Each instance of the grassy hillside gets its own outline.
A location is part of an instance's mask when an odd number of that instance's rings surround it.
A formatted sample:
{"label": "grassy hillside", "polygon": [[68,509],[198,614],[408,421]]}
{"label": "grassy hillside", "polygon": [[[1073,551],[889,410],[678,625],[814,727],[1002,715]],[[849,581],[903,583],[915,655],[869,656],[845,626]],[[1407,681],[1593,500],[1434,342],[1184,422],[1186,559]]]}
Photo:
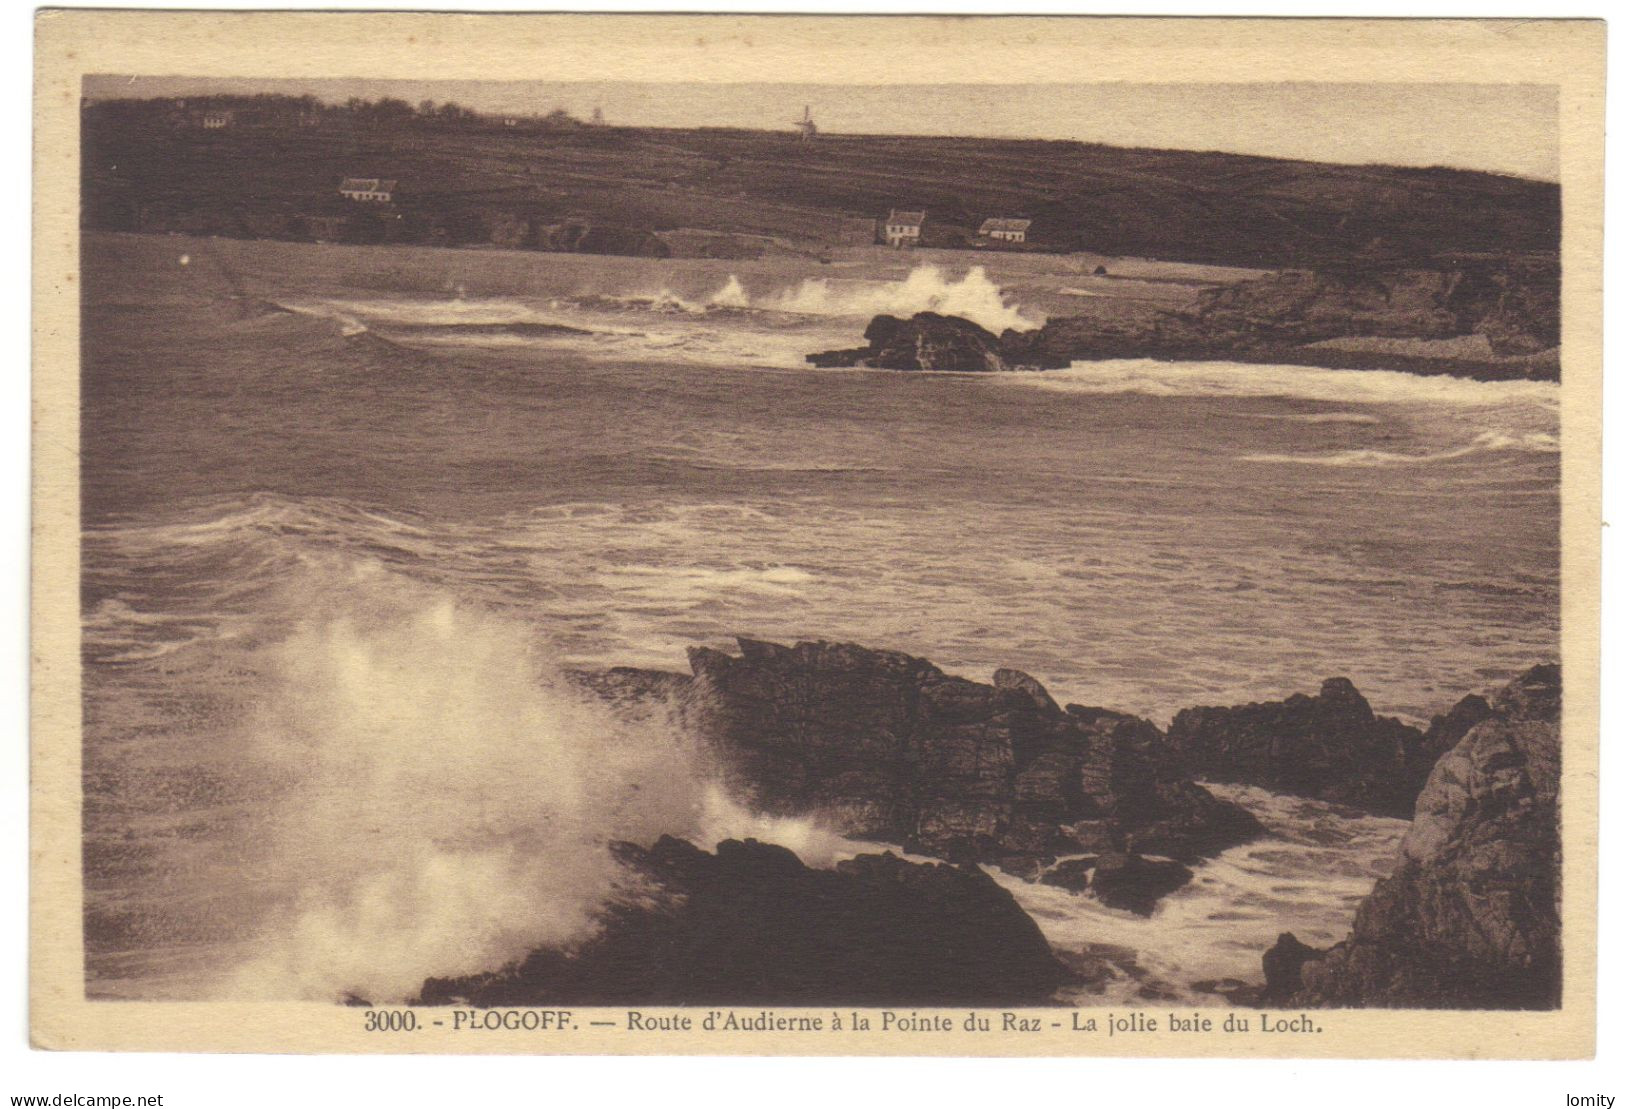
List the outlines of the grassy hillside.
{"label": "grassy hillside", "polygon": [[534,229],[569,218],[645,232],[684,228],[776,237],[812,246],[858,242],[890,207],[925,208],[935,245],[955,245],[989,215],[1030,216],[1035,245],[1045,248],[1253,266],[1327,266],[1359,259],[1416,263],[1455,253],[1547,254],[1558,247],[1560,200],[1557,185],[1467,171],[1331,165],[1216,153],[1123,149],[1078,143],[987,139],[826,135],[806,144],[790,133],[574,127],[548,131],[327,122],[311,127],[234,127],[209,131],[99,104],[85,112],[85,220],[92,227],[298,238],[303,216],[344,210],[334,191],[342,175],[395,177],[402,191],[388,236],[411,241],[545,246]]}

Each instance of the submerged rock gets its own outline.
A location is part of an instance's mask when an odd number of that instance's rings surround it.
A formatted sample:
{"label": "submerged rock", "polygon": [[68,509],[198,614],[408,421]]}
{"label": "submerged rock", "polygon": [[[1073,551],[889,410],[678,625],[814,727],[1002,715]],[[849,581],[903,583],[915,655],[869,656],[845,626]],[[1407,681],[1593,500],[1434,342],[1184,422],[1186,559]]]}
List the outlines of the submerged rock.
{"label": "submerged rock", "polygon": [[[1296,694],[1284,700],[1231,707],[1200,707],[1183,710],[1174,717],[1167,740],[1194,778],[1252,785],[1275,791],[1355,806],[1380,815],[1408,817],[1437,750],[1430,753],[1421,732],[1393,718],[1378,716],[1348,678],[1327,678],[1317,696]],[[1460,718],[1449,724],[1435,724],[1442,736],[1460,723]]]}
{"label": "submerged rock", "polygon": [[888,315],[875,316],[863,334],[869,346],[848,350],[824,352],[807,356],[809,362],[820,367],[861,367],[896,370],[962,372],[1000,372],[1011,369],[999,351],[999,336],[966,319],[929,312],[921,312],[906,320]]}
{"label": "submerged rock", "polygon": [[630,876],[623,892],[603,910],[598,933],[573,948],[540,948],[515,966],[489,974],[425,981],[420,1000],[425,1004],[542,1005],[1008,1005],[1044,1005],[1069,977],[1035,924],[1004,889],[976,867],[914,864],[888,854],[859,856],[828,870],[809,869],[788,849],[751,840],[721,842],[712,854],[669,836],[647,849],[623,842],[613,848]]}
{"label": "submerged rock", "polygon": [[1038,879],[1041,883],[1058,887],[1074,892],[1081,893],[1088,889],[1091,875],[1098,859],[1092,855],[1063,860],[1043,871]]}
{"label": "submerged rock", "polygon": [[1186,884],[1193,876],[1190,869],[1176,861],[1165,859],[1149,859],[1137,854],[1109,852],[1099,856],[1085,856],[1064,860],[1044,871],[1038,879],[1043,883],[1079,893],[1090,890],[1102,904],[1150,916],[1160,898]]}
{"label": "submerged rock", "polygon": [[760,811],[776,815],[815,815],[846,835],[902,845],[912,851],[948,859],[992,863],[1011,873],[1031,874],[1045,859],[1088,852],[1127,851],[1194,860],[1257,837],[1264,829],[1250,814],[1189,782],[1170,758],[1161,731],[1148,721],[1108,710],[1070,706],[1063,712],[1035,678],[1007,669],[993,685],[948,675],[924,659],[847,644],[802,642],[792,647],[741,638],[739,657],[704,648],[691,650],[692,680],[672,676],[635,678],[623,672],[595,679],[596,687],[622,699],[670,698],[685,725],[721,756],[732,789]]}
{"label": "submerged rock", "polygon": [[[1499,692],[1490,703],[1490,715],[1477,724],[1434,767],[1416,804],[1416,819],[1402,843],[1399,866],[1359,906],[1351,936],[1318,958],[1300,962],[1302,984],[1285,1002],[1303,1006],[1545,1009],[1559,1006],[1561,986],[1558,801],[1561,717],[1560,672],[1556,666],[1537,666]],[[1276,958],[1276,975],[1284,982],[1281,958]]]}
{"label": "submerged rock", "polygon": [[1286,1002],[1303,988],[1302,969],[1306,963],[1324,958],[1326,951],[1303,944],[1291,931],[1279,935],[1276,943],[1263,956],[1265,984],[1260,1000],[1270,1002]]}

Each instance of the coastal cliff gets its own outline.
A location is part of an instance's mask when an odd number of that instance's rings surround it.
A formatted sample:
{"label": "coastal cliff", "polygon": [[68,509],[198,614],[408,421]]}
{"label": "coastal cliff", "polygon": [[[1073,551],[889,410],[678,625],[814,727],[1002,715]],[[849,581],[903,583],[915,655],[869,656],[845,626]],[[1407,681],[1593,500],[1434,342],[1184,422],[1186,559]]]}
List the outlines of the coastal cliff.
{"label": "coastal cliff", "polygon": [[1561,677],[1556,665],[1537,666],[1504,688],[1490,702],[1490,712],[1436,763],[1417,802],[1415,821],[1401,844],[1399,864],[1360,905],[1350,937],[1327,951],[1315,951],[1286,933],[1265,958],[1266,996],[1292,1006],[1547,1009],[1561,1004],[1558,793],[1560,773]]}
{"label": "coastal cliff", "polygon": [[1263,834],[1262,825],[1241,807],[1217,799],[1183,775],[1155,724],[1107,709],[1057,705],[1040,683],[1018,670],[999,670],[990,685],[952,676],[922,658],[847,644],[804,642],[791,647],[741,638],[738,657],[704,647],[690,650],[692,676],[618,669],[582,678],[602,695],[625,705],[664,700],[721,755],[732,788],[760,812],[787,815],[816,814],[847,836],[888,842],[946,859],[985,862],[1031,878],[1062,855],[1100,858],[1126,904],[1144,908],[1168,887],[1168,869],[1128,861],[1147,854],[1191,862]]}
{"label": "coastal cliff", "polygon": [[1063,368],[1075,361],[1121,358],[1236,361],[1446,374],[1484,379],[1558,379],[1560,334],[1559,277],[1555,264],[1521,261],[1463,261],[1447,268],[1370,270],[1286,271],[1201,292],[1190,307],[1175,309],[1103,296],[1030,331],[1007,330],[998,336],[965,320],[923,312],[907,320],[877,315],[864,334],[869,346],[808,355],[816,366],[966,372]]}

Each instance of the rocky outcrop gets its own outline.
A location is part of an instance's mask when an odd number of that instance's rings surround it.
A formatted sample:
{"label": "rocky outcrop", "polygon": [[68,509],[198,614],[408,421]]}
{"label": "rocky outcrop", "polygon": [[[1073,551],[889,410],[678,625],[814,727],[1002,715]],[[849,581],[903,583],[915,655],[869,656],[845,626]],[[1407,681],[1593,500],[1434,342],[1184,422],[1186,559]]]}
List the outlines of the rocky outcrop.
{"label": "rocky outcrop", "polygon": [[859,367],[896,370],[962,372],[1001,372],[1011,368],[1001,354],[999,337],[967,319],[930,312],[921,312],[906,320],[888,315],[875,316],[863,334],[869,346],[848,350],[830,351],[808,356],[808,361],[820,367]]}
{"label": "rocky outcrop", "polygon": [[683,840],[663,837],[649,849],[618,843],[614,849],[629,876],[627,886],[603,911],[595,936],[570,949],[538,949],[517,965],[484,975],[424,982],[422,1004],[525,1005],[826,1005],[1013,1006],[1046,1004],[1068,977],[1037,927],[1003,888],[975,867],[913,864],[889,854],[859,856],[827,870],[808,869],[790,850],[753,841],[724,841],[710,854]]}
{"label": "rocky outcrop", "polygon": [[1434,766],[1441,757],[1453,749],[1473,727],[1490,716],[1492,712],[1489,700],[1477,694],[1468,694],[1445,713],[1435,715],[1414,750],[1408,770],[1409,783],[1408,790],[1413,797],[1420,795]]}
{"label": "rocky outcrop", "polygon": [[1490,712],[1435,764],[1416,806],[1416,817],[1401,846],[1399,865],[1359,906],[1351,937],[1312,959],[1276,948],[1266,959],[1266,974],[1273,959],[1281,982],[1291,981],[1279,968],[1288,954],[1300,964],[1301,984],[1284,1002],[1296,1006],[1546,1009],[1559,1005],[1561,985],[1558,794],[1560,770],[1561,693],[1558,667],[1537,666],[1499,692],[1490,702]]}
{"label": "rocky outcrop", "polygon": [[[1198,779],[1255,785],[1275,791],[1351,805],[1382,815],[1409,817],[1431,762],[1421,732],[1393,718],[1378,716],[1348,678],[1327,678],[1317,695],[1295,694],[1285,700],[1230,707],[1198,707],[1179,711],[1168,730],[1168,742],[1190,775]],[[1460,723],[1460,719],[1435,722],[1442,735]]]}
{"label": "rocky outcrop", "polygon": [[[1361,263],[1316,271],[1290,270],[1203,291],[1185,308],[1168,308],[1118,297],[1095,297],[1036,329],[992,334],[966,320],[924,312],[907,321],[877,315],[866,333],[868,347],[809,355],[812,364],[917,370],[1057,369],[1079,360],[1146,357],[1174,360],[1219,360],[1450,374],[1485,379],[1558,378],[1559,277],[1556,265],[1536,259],[1466,259],[1421,268]],[[1471,336],[1478,345],[1459,342]]]}
{"label": "rocky outcrop", "polygon": [[1061,855],[1119,852],[1193,860],[1256,837],[1263,829],[1246,810],[1215,798],[1183,776],[1155,725],[1130,715],[1073,705],[1062,710],[1036,680],[1016,670],[1002,670],[991,685],[949,675],[922,658],[848,644],[802,643],[790,647],[742,638],[738,657],[704,647],[689,651],[693,677],[616,670],[585,679],[601,694],[637,709],[653,698],[676,707],[688,727],[720,754],[733,790],[762,812],[790,815],[816,814],[846,835],[892,843],[950,860],[977,860],[1026,876]]}
{"label": "rocky outcrop", "polygon": [[1278,1003],[1286,1002],[1303,990],[1302,969],[1306,963],[1325,958],[1326,951],[1303,944],[1291,931],[1279,935],[1276,943],[1262,957],[1266,985],[1259,999],[1265,1002]]}

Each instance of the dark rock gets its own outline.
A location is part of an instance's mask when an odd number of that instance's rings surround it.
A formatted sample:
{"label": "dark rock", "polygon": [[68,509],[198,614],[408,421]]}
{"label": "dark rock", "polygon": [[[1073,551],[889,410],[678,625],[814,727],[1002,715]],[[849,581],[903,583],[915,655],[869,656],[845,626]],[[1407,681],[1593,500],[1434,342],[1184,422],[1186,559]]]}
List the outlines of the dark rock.
{"label": "dark rock", "polygon": [[1000,372],[1010,368],[1000,353],[998,336],[966,319],[922,311],[906,321],[887,315],[875,316],[864,333],[870,345],[854,350],[825,352],[808,356],[808,362],[821,367],[849,366],[912,371],[979,372]]}
{"label": "dark rock", "polygon": [[860,856],[828,870],[807,869],[789,850],[751,840],[722,842],[714,855],[666,836],[649,849],[618,843],[614,851],[630,875],[625,890],[601,912],[601,927],[592,937],[569,949],[539,949],[514,966],[489,974],[425,981],[420,1000],[425,1004],[522,1005],[861,1005],[1045,1005],[1069,977],[1036,927],[1005,890],[977,868],[913,864],[889,854]]}
{"label": "dark rock", "polygon": [[1169,856],[1187,861],[1210,856],[1238,843],[1246,842],[1262,834],[1264,828],[1251,813],[1237,805],[1216,798],[1206,790],[1190,781],[1165,777],[1155,784],[1155,814],[1125,834],[1122,845],[1126,850]]}
{"label": "dark rock", "polygon": [[[1041,328],[992,335],[969,321],[925,312],[907,321],[877,315],[866,333],[870,346],[808,356],[813,365],[974,371],[1063,368],[1074,361],[1134,357],[1180,360],[1224,360],[1457,375],[1489,380],[1558,378],[1560,276],[1555,263],[1537,259],[1453,259],[1419,266],[1373,256],[1317,271],[1288,270],[1203,290],[1190,305],[1175,309],[1113,296],[1080,303],[1072,315],[1050,319]],[[1483,335],[1490,352],[1466,353],[1462,347],[1430,343]],[[1376,346],[1338,344],[1343,339],[1387,340]]]}
{"label": "dark rock", "polygon": [[868,355],[870,348],[863,347],[817,352],[807,355],[806,359],[809,364],[821,368],[846,368],[859,366],[864,358]]}
{"label": "dark rock", "polygon": [[1558,799],[1561,717],[1560,673],[1555,666],[1539,666],[1508,685],[1491,700],[1490,713],[1436,764],[1416,805],[1416,819],[1402,843],[1399,866],[1359,905],[1351,937],[1302,967],[1303,988],[1289,998],[1294,1006],[1545,1009],[1559,1006],[1561,986]]}
{"label": "dark rock", "polygon": [[[685,725],[719,755],[731,788],[760,811],[777,815],[816,815],[846,835],[884,841],[945,859],[987,862],[1014,873],[1032,868],[1015,860],[1127,849],[1188,859],[1204,857],[1262,834],[1262,826],[1241,807],[1218,800],[1183,776],[1154,724],[1109,710],[1060,711],[1036,679],[1009,670],[993,685],[947,675],[925,659],[847,644],[803,643],[790,647],[742,638],[738,657],[702,647],[689,652],[694,679],[687,685],[651,676],[643,686],[675,707]],[[618,696],[639,683],[624,676],[606,682]]]}
{"label": "dark rock", "polygon": [[1421,778],[1430,764],[1423,750],[1423,733],[1395,719],[1376,715],[1347,678],[1326,679],[1317,697],[1296,694],[1283,701],[1224,708],[1204,707],[1181,710],[1168,731],[1168,743],[1194,778],[1256,785],[1278,792],[1318,798],[1397,817],[1410,817]]}
{"label": "dark rock", "polygon": [[1012,854],[998,857],[991,863],[1004,872],[1028,881],[1037,881],[1043,868],[1054,862],[1053,856],[1037,856],[1021,854]]}
{"label": "dark rock", "polygon": [[1468,694],[1445,713],[1434,716],[1416,748],[1415,753],[1407,770],[1410,785],[1414,787],[1414,794],[1420,794],[1433,767],[1440,757],[1452,750],[1472,728],[1491,715],[1490,703],[1479,694]]}
{"label": "dark rock", "polygon": [[1158,899],[1190,881],[1194,875],[1187,867],[1174,860],[1152,860],[1136,854],[1112,853],[1096,859],[1090,887],[1099,901],[1111,907],[1126,909],[1140,915],[1150,916]]}
{"label": "dark rock", "polygon": [[1273,1002],[1286,1002],[1303,988],[1302,969],[1305,963],[1323,958],[1327,952],[1303,944],[1292,932],[1280,933],[1276,944],[1263,955],[1263,968],[1266,982],[1261,1000]]}

